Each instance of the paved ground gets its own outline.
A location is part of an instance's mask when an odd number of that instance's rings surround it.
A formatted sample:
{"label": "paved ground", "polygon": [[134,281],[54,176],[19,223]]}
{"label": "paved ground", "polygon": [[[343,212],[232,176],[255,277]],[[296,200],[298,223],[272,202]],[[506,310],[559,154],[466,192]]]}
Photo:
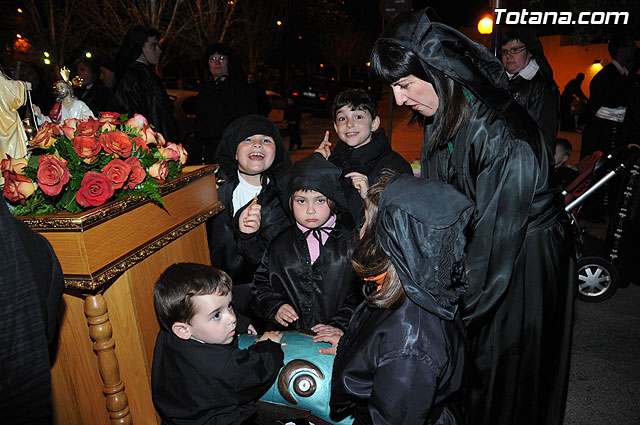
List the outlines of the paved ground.
{"label": "paved ground", "polygon": [[[628,288],[622,288],[611,298],[603,302],[591,304],[576,300],[571,372],[566,412],[565,425],[636,425],[640,424],[640,349],[640,287],[632,285]],[[423,130],[418,126],[408,127],[408,111],[393,107],[393,125],[391,133],[393,148],[409,161],[419,158]],[[318,118],[305,115],[302,124],[303,148],[292,153],[292,160],[296,161],[312,153],[322,139],[326,129],[332,130],[331,140],[337,140],[330,117]],[[576,133],[562,132],[558,136],[567,138],[573,143],[574,152],[568,163],[578,163],[581,135]],[[389,100],[386,95],[379,104],[382,126],[389,132]],[[288,137],[284,142],[288,147]]]}

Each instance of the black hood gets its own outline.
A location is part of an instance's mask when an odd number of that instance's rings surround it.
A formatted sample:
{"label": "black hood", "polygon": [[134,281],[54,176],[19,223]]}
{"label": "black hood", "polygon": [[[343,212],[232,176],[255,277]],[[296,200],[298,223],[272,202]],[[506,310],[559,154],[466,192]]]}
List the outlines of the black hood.
{"label": "black hood", "polygon": [[484,46],[473,41],[457,30],[438,22],[434,22],[429,16],[429,8],[422,11],[400,15],[385,27],[378,39],[388,39],[412,51],[424,62],[437,69],[467,88],[490,107],[502,111],[511,103],[511,97],[508,93],[508,79],[502,63]]}
{"label": "black hood", "polygon": [[457,301],[466,288],[466,280],[464,276],[464,251],[466,240],[464,232],[474,210],[474,205],[469,199],[450,185],[436,180],[422,179],[403,175],[392,178],[380,198],[376,231],[377,240],[394,265],[407,296],[414,302],[426,310],[444,319],[452,319],[457,311]]}
{"label": "black hood", "polygon": [[257,134],[261,134],[272,137],[275,143],[275,158],[273,163],[269,169],[263,173],[272,176],[277,176],[287,170],[291,165],[290,157],[282,141],[279,131],[273,122],[261,115],[254,114],[241,117],[230,123],[224,131],[222,137],[216,156],[216,160],[229,176],[235,174],[237,167],[236,154],[239,143],[248,137]]}
{"label": "black hood", "polygon": [[294,192],[301,189],[313,190],[321,193],[326,197],[335,202],[339,210],[343,212],[348,211],[347,202],[341,186],[340,179],[342,173],[342,169],[336,166],[324,158],[319,153],[315,153],[307,157],[296,162],[290,169],[280,180],[278,184],[285,205],[290,205],[289,200]]}

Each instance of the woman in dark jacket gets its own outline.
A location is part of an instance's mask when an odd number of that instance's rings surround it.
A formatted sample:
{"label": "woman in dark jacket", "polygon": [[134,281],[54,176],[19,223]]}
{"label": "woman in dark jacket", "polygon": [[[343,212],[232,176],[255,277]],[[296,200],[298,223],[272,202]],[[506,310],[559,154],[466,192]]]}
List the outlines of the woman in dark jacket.
{"label": "woman in dark jacket", "polygon": [[[354,248],[353,263],[359,275],[363,276],[371,285],[367,299],[356,311],[345,335],[339,339],[333,370],[330,403],[333,417],[338,420],[350,413],[355,415],[355,424],[462,424],[453,397],[461,387],[464,361],[464,327],[457,305],[458,298],[465,288],[464,263],[465,229],[473,212],[473,204],[451,186],[438,181],[418,179],[411,176],[391,176],[385,172],[380,181],[369,189],[366,199],[366,218],[360,240]],[[432,203],[425,207],[423,199],[440,199],[442,203]],[[330,341],[325,335],[314,339]]]}
{"label": "woman in dark jacket", "polygon": [[[268,119],[259,115],[248,115],[232,122],[223,135],[216,161],[220,166],[217,177],[225,181],[217,191],[218,198],[226,208],[207,223],[211,265],[228,273],[234,282],[234,304],[240,313],[249,316],[248,305],[250,294],[250,286],[255,272],[272,239],[290,225],[289,218],[281,202],[277,188],[277,180],[292,164],[276,126]],[[260,226],[258,232],[247,234],[240,230],[238,220],[243,211],[252,205],[252,200],[235,208],[233,203],[234,193],[241,185],[241,178],[246,185],[246,179],[252,177],[239,168],[237,159],[238,145],[249,137],[258,134],[273,138],[276,153],[272,164],[259,175],[261,185],[257,190],[255,199],[261,208]]]}
{"label": "woman in dark jacket", "polygon": [[[373,73],[392,86],[397,104],[411,107],[425,127],[421,161],[422,176],[448,182],[474,202],[475,206],[469,242],[466,248],[469,288],[461,297],[461,308],[469,338],[466,371],[466,421],[475,425],[524,424],[561,424],[564,416],[570,361],[574,296],[576,284],[573,243],[561,196],[548,185],[553,155],[543,144],[540,132],[529,115],[508,94],[508,82],[501,63],[482,46],[473,42],[456,30],[431,20],[425,11],[401,17],[386,27],[372,50]],[[423,201],[441,203],[437,198]]]}
{"label": "woman in dark jacket", "polygon": [[76,75],[82,78],[83,82],[78,98],[84,102],[91,110],[96,117],[99,117],[100,113],[114,111],[113,99],[113,95],[111,91],[100,78],[100,67],[98,63],[89,58],[81,57],[74,61],[73,65],[73,69]]}
{"label": "woman in dark jacket", "polygon": [[[353,231],[352,221],[346,210],[346,201],[338,183],[342,170],[315,154],[297,162],[281,183],[284,202],[293,210],[294,195],[299,191],[315,191],[326,197],[333,220],[329,216],[326,222],[317,222],[318,228],[307,228],[303,222],[297,220],[273,240],[254,276],[252,306],[257,315],[266,320],[296,329],[312,330],[317,325],[326,325],[339,329],[341,333],[346,329],[354,309],[361,301],[361,281],[356,275],[351,262]],[[277,321],[279,308],[288,303],[297,314],[298,319],[290,323]],[[312,255],[309,240],[320,251]],[[323,214],[313,211],[313,217],[319,217]]]}

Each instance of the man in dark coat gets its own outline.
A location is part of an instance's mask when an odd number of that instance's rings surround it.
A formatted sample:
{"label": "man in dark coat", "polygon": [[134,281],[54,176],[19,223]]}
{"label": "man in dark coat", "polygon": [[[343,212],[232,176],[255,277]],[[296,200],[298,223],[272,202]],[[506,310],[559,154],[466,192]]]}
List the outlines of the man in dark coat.
{"label": "man in dark coat", "polygon": [[180,143],[178,127],[173,114],[173,106],[159,76],[155,73],[154,68],[160,61],[161,50],[159,44],[160,34],[157,30],[139,27],[134,27],[126,35],[116,59],[118,70],[116,74],[117,79],[114,91],[113,101],[117,112],[127,113],[131,119],[135,113],[142,114],[154,126],[155,131],[160,132],[168,142]]}
{"label": "man in dark coat", "polygon": [[[552,151],[546,147],[533,120],[507,93],[508,82],[502,66],[487,50],[458,31],[430,19],[427,12],[422,11],[397,20],[386,27],[372,50],[373,72],[392,85],[397,102],[411,106],[424,116],[425,130],[421,162],[422,176],[450,183],[474,202],[475,206],[466,252],[466,265],[469,287],[459,300],[469,336],[466,370],[466,421],[475,425],[519,425],[562,424],[569,376],[576,269],[572,236],[559,191],[550,189]],[[413,93],[412,84],[437,99],[437,108],[427,108]]]}
{"label": "man in dark coat", "polygon": [[9,424],[49,424],[52,418],[51,405],[51,378],[50,367],[55,356],[58,325],[58,310],[64,288],[64,281],[61,268],[54,252],[47,240],[10,215],[5,201],[0,199],[0,251],[2,258],[0,265],[0,367],[0,416],[3,422]]}
{"label": "man in dark coat", "polygon": [[553,72],[545,57],[541,43],[528,29],[520,32],[512,31],[507,32],[500,51],[503,65],[509,78],[509,91],[517,103],[524,107],[538,125],[542,132],[545,144],[552,154],[555,147],[555,139],[558,131],[560,95],[557,85],[553,78]]}
{"label": "man in dark coat", "polygon": [[581,85],[585,77],[584,73],[578,73],[575,78],[570,81],[565,87],[561,95],[560,104],[561,129],[568,131],[575,131],[579,115],[572,110],[572,105],[575,99],[581,102],[586,102],[587,98],[582,90]]}

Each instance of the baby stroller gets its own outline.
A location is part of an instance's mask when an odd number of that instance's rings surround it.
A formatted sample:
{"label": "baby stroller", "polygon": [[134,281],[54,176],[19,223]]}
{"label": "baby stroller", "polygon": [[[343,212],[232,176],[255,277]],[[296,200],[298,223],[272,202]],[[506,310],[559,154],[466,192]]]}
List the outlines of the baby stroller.
{"label": "baby stroller", "polygon": [[[631,144],[617,149],[606,157],[600,152],[596,152],[584,158],[578,165],[579,176],[568,185],[563,193],[565,197],[565,210],[570,216],[575,235],[578,266],[578,299],[589,302],[598,302],[606,300],[614,294],[621,283],[628,284],[628,277],[626,271],[628,262],[622,249],[625,245],[624,241],[628,239],[629,227],[633,225],[640,201],[640,164],[638,160],[640,152],[640,146]],[[585,200],[612,180],[616,176],[621,176],[618,181],[619,193],[613,203],[614,207],[608,223],[605,239],[600,239],[589,233],[579,220],[580,208]],[[625,269],[621,280],[620,268]]]}

